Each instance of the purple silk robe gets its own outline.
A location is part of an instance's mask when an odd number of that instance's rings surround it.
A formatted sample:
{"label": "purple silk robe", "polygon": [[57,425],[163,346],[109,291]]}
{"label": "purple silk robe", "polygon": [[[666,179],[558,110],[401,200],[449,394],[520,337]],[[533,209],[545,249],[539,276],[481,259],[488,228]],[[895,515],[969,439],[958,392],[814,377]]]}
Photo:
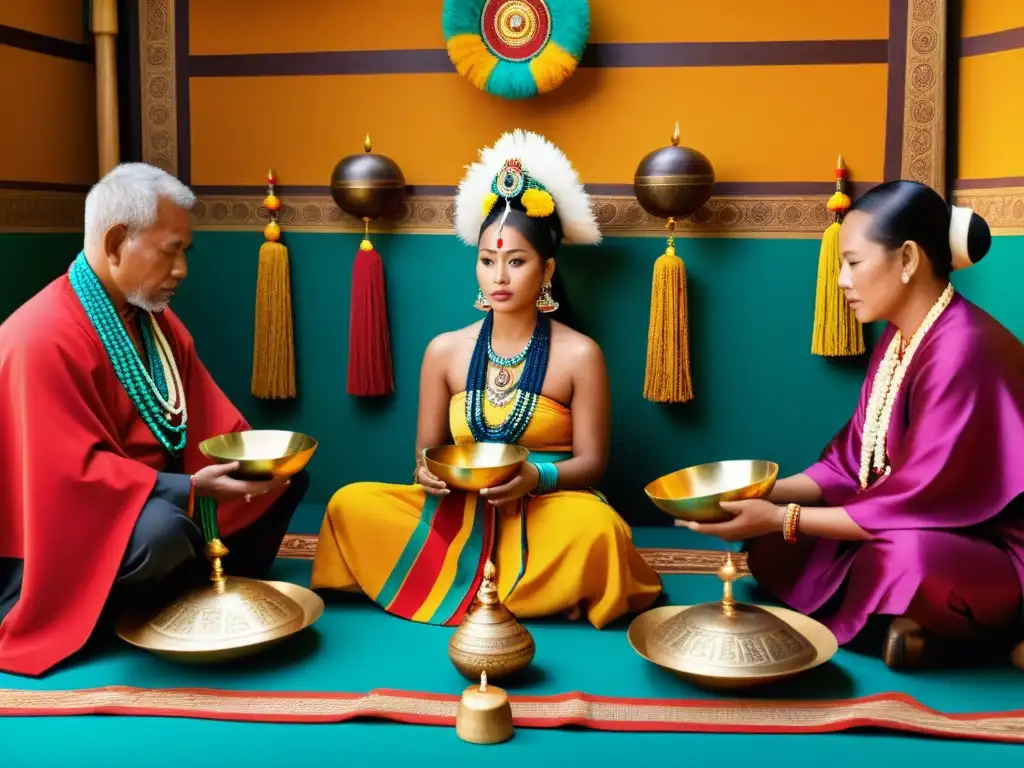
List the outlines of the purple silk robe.
{"label": "purple silk robe", "polygon": [[814,613],[835,597],[821,618],[844,644],[863,628],[872,614],[903,615],[928,574],[944,571],[955,580],[986,580],[981,589],[998,592],[1000,586],[1018,601],[1024,577],[1024,387],[1024,345],[992,317],[957,294],[917,348],[893,406],[887,441],[891,473],[859,490],[860,447],[868,400],[876,372],[896,329],[888,327],[872,355],[856,412],[806,473],[822,490],[825,506],[842,507],[873,539],[866,542],[845,542],[804,536],[793,546],[772,535],[750,543],[750,566],[755,579],[784,602],[804,614]]}

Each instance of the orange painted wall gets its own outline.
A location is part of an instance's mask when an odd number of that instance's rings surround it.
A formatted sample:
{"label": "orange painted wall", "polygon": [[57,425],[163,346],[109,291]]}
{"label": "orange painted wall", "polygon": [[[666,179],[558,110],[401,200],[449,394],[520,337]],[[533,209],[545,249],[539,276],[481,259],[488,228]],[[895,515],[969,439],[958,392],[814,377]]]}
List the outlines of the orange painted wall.
{"label": "orange painted wall", "polygon": [[[1024,176],[1024,100],[1021,96],[1021,84],[1024,80],[1024,48],[961,58],[960,62],[959,153],[959,177],[963,179],[985,179]],[[971,37],[1024,27],[1024,2],[1005,0],[963,0],[962,37]]]}
{"label": "orange painted wall", "polygon": [[[410,185],[454,185],[480,148],[504,131],[518,126],[543,132],[564,149],[588,183],[629,183],[642,155],[667,142],[678,119],[683,142],[708,154],[721,181],[830,181],[837,152],[841,150],[855,178],[875,181],[883,177],[887,65],[582,69],[557,92],[526,102],[508,102],[481,93],[456,74],[191,78],[191,182],[197,185],[260,185],[267,166],[273,164],[284,184],[325,185],[338,158],[359,150],[368,130],[377,149],[399,162]],[[202,0],[191,2],[189,35],[192,54],[238,54],[443,47],[440,0],[377,0],[373,4],[314,0],[293,0],[287,5],[269,0]],[[654,0],[592,0],[592,42],[743,41],[887,38],[888,0],[861,0],[854,15],[847,7],[801,0],[735,0],[727,4]]]}
{"label": "orange painted wall", "polygon": [[[0,180],[84,184],[95,181],[97,166],[94,67],[90,64],[0,45],[0,71],[7,74],[0,79],[0,103],[5,104],[5,112],[17,116],[0,121]],[[79,43],[86,42],[82,0],[20,0],[0,4],[0,24]]]}

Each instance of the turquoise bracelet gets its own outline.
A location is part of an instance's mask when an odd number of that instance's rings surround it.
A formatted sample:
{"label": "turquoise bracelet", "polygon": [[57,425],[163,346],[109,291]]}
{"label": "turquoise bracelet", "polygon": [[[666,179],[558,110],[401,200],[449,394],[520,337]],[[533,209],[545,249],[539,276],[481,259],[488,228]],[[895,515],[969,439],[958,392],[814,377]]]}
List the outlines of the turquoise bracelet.
{"label": "turquoise bracelet", "polygon": [[557,488],[558,480],[558,471],[557,467],[554,463],[544,462],[529,462],[537,469],[539,477],[538,485],[534,492],[537,494],[545,494],[553,492]]}

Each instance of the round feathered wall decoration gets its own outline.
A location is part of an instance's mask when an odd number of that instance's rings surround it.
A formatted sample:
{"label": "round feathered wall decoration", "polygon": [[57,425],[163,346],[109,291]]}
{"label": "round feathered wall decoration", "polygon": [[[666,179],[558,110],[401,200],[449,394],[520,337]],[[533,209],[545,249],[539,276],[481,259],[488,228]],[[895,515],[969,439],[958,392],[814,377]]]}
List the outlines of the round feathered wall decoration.
{"label": "round feathered wall decoration", "polygon": [[554,90],[568,79],[576,69],[589,37],[590,12],[588,0],[444,0],[442,23],[448,54],[458,72],[480,90],[505,99],[525,99]]}

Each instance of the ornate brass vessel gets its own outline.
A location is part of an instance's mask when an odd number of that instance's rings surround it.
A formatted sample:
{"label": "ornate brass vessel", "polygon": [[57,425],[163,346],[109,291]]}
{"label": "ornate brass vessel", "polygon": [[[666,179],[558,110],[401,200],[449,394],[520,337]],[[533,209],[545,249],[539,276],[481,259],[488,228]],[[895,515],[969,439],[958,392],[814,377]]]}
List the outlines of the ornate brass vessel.
{"label": "ornate brass vessel", "polygon": [[473,443],[446,445],[429,448],[423,451],[424,460],[428,470],[447,484],[449,488],[470,492],[474,492],[504,484],[517,475],[522,465],[529,456],[529,450],[521,446],[498,443]]}
{"label": "ornate brass vessel", "polygon": [[715,174],[711,163],[707,157],[695,149],[679,146],[679,127],[677,122],[671,141],[671,146],[660,148],[649,153],[641,160],[635,172],[634,183],[634,193],[640,205],[654,217],[681,219],[695,212],[711,198],[715,183]]}
{"label": "ornate brass vessel", "polygon": [[686,468],[663,476],[649,483],[645,488],[646,496],[660,509],[678,519],[702,523],[722,522],[731,519],[731,515],[720,507],[720,501],[733,501],[766,497],[773,490],[778,474],[778,465],[772,462],[757,460],[735,460],[708,463]]}
{"label": "ornate brass vessel", "polygon": [[638,616],[629,626],[628,637],[632,648],[644,658],[696,684],[715,689],[739,688],[775,682],[811,669],[828,661],[838,649],[836,638],[828,628],[811,618],[784,608],[737,603],[733,598],[732,583],[738,576],[730,554],[718,574],[724,583],[722,601],[694,606],[670,606],[653,609]]}
{"label": "ornate brass vessel", "polygon": [[461,698],[456,717],[456,730],[458,737],[467,742],[477,744],[493,744],[506,741],[514,735],[514,727],[511,706],[506,692],[501,688],[488,685],[487,676],[485,672],[480,675],[480,683],[466,688]]}
{"label": "ornate brass vessel", "polygon": [[333,169],[331,177],[331,191],[332,197],[341,210],[365,222],[390,216],[397,212],[405,193],[406,184],[401,170],[395,161],[383,155],[371,153],[372,144],[368,134],[364,142],[364,153],[350,155],[340,160]]}
{"label": "ornate brass vessel", "polygon": [[485,673],[490,677],[496,679],[509,677],[519,672],[529,665],[535,654],[535,643],[529,632],[499,600],[494,580],[495,568],[489,560],[485,566],[484,577],[473,605],[449,642],[449,657],[456,669],[468,679],[475,680]]}
{"label": "ornate brass vessel", "polygon": [[200,443],[199,448],[204,455],[219,463],[239,462],[241,468],[233,475],[247,479],[261,479],[273,477],[290,477],[303,469],[312,457],[319,445],[315,439],[302,433],[279,430],[248,430],[213,437]]}
{"label": "ornate brass vessel", "polygon": [[310,590],[287,582],[263,581],[225,576],[220,560],[228,551],[218,539],[208,545],[207,552],[212,564],[211,583],[189,590],[168,605],[141,613],[130,613],[120,617],[116,625],[116,633],[126,642],[164,657],[179,661],[201,663],[230,660],[258,653],[312,625],[322,614],[324,607],[323,599]]}

